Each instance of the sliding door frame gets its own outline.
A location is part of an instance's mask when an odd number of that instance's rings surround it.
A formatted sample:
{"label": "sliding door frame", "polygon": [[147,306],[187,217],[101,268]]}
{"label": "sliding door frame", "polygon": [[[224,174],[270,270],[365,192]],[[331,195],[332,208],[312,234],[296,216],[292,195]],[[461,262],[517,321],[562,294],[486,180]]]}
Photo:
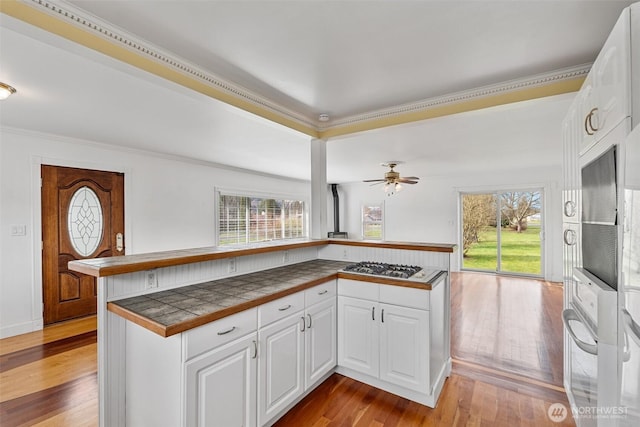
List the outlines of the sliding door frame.
{"label": "sliding door frame", "polygon": [[[523,185],[511,187],[499,187],[464,189],[458,189],[459,221],[459,244],[460,250],[459,261],[460,271],[476,272],[541,279],[545,279],[546,265],[545,247],[546,245],[546,219],[547,215],[546,210],[546,189],[545,185]],[[500,204],[501,194],[512,192],[533,192],[536,191],[540,192],[540,213],[541,217],[540,230],[540,274],[503,271],[501,267],[502,262],[501,258],[502,252],[501,243],[501,208]],[[487,194],[495,195],[498,204],[496,207],[496,236],[497,240],[496,261],[496,271],[488,270],[468,268],[464,267],[463,232],[464,223],[463,216],[463,204],[462,200],[464,195],[480,195]]]}

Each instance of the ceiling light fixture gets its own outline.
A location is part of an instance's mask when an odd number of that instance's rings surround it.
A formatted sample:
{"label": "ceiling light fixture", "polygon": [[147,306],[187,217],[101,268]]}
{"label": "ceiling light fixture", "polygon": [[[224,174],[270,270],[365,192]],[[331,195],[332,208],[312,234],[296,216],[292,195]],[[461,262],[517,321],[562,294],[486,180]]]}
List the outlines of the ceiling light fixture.
{"label": "ceiling light fixture", "polygon": [[11,95],[16,92],[16,89],[11,86],[4,83],[0,82],[0,100],[2,100],[6,99]]}
{"label": "ceiling light fixture", "polygon": [[325,113],[321,114],[320,114],[318,119],[319,119],[320,122],[325,122],[329,121],[330,118],[328,114],[323,114]]}

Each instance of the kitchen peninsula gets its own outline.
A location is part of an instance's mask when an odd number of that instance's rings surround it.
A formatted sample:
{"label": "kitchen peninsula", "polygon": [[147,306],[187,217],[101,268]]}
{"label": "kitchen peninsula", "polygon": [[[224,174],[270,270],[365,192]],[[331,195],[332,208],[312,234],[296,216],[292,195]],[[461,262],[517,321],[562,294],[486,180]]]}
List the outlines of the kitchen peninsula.
{"label": "kitchen peninsula", "polygon": [[[457,246],[442,244],[334,240],[308,240],[236,249],[204,248],[70,262],[70,269],[98,277],[98,372],[100,387],[100,423],[105,426],[184,425],[270,425],[335,371],[426,405],[434,407],[451,366],[449,351],[449,258]],[[422,273],[411,278],[379,276],[343,271],[347,265],[363,260],[423,267],[430,275]]]}

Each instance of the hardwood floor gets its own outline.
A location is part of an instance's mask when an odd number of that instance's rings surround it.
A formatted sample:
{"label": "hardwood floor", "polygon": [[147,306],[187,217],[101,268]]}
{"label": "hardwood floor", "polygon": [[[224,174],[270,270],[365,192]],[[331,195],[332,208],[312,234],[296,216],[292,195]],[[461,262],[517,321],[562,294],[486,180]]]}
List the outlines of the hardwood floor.
{"label": "hardwood floor", "polygon": [[562,387],[563,383],[562,369],[563,365],[563,326],[561,321],[563,288],[561,284],[537,280],[466,272],[452,274],[452,350],[452,357],[528,377]]}
{"label": "hardwood floor", "polygon": [[[552,422],[546,413],[552,403],[568,404],[562,385],[562,326],[560,318],[562,299],[562,286],[546,282],[471,273],[453,273],[452,278],[452,337],[453,371],[445,386],[436,408],[432,409],[371,387],[337,374],[332,376],[296,406],[275,425],[282,427],[321,426],[574,426],[571,415],[561,423]],[[23,426],[97,426],[96,342],[94,317],[54,325],[38,332],[0,340],[0,425],[4,427]]]}

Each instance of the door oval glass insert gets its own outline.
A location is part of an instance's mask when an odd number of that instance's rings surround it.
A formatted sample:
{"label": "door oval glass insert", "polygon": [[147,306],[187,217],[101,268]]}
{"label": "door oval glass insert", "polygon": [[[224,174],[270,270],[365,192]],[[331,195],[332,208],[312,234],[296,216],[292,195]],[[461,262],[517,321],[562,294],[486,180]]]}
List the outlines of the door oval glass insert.
{"label": "door oval glass insert", "polygon": [[89,256],[95,252],[99,245],[102,239],[104,222],[102,208],[97,195],[90,187],[83,186],[74,193],[70,201],[68,212],[68,230],[71,243],[75,251],[82,256]]}

